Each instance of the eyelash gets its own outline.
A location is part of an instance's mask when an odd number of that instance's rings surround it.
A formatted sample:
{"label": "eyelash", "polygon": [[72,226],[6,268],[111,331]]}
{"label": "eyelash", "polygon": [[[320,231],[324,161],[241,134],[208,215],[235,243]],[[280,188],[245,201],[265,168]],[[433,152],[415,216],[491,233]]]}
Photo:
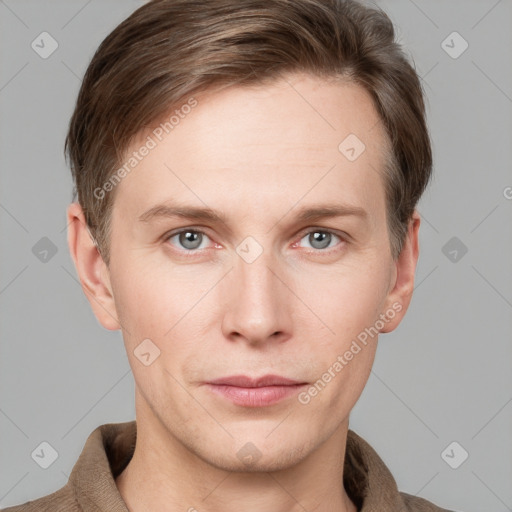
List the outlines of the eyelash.
{"label": "eyelash", "polygon": [[[324,228],[320,228],[312,228],[307,231],[301,233],[299,239],[292,245],[295,245],[299,242],[306,236],[312,233],[320,232],[321,233],[327,233],[340,239],[341,241],[338,245],[348,241],[348,235],[343,235],[331,230]],[[198,228],[190,227],[188,228],[184,228],[167,234],[163,237],[165,242],[169,242],[173,238],[180,235],[181,233],[190,232],[204,235],[209,238],[210,238],[206,232]],[[177,249],[173,247],[173,249],[186,257],[196,257],[203,251],[208,249],[194,249],[190,250],[182,249]],[[322,249],[310,249],[306,251],[309,253],[318,253],[329,254],[340,249],[338,246]]]}

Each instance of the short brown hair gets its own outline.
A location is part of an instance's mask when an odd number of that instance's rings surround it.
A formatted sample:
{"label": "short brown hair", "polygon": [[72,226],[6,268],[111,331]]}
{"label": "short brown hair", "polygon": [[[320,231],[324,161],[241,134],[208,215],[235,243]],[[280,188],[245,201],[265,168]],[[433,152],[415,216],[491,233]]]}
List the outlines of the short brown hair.
{"label": "short brown hair", "polygon": [[74,194],[83,208],[86,221],[105,262],[109,266],[110,222],[114,192],[98,199],[96,191],[110,179],[123,160],[132,140],[181,102],[199,92],[218,87],[272,82],[289,72],[304,72],[326,78],[340,78],[360,85],[368,91],[386,130],[391,150],[384,173],[387,205],[387,220],[393,257],[397,258],[401,251],[411,215],[431,176],[432,157],[421,84],[415,71],[395,39],[394,28],[388,16],[378,8],[369,8],[354,0],[152,0],[138,9],[111,32],[99,46],[85,74],[66,138],[65,151],[70,163],[75,184]]}

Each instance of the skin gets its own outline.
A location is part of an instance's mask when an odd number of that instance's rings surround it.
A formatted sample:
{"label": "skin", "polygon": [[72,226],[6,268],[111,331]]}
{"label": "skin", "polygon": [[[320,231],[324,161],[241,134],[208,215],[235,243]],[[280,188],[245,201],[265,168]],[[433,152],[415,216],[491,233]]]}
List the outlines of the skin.
{"label": "skin", "polygon": [[[115,483],[131,511],[158,510],[239,511],[356,511],[341,483],[349,416],[369,377],[377,345],[377,335],[306,405],[294,395],[266,408],[241,407],[211,392],[202,382],[240,373],[256,377],[271,373],[314,384],[365,329],[374,326],[382,313],[388,319],[379,332],[390,332],[400,324],[411,299],[418,253],[419,215],[414,213],[400,258],[392,260],[387,224],[382,169],[388,140],[369,95],[359,86],[295,73],[270,85],[211,91],[195,96],[199,104],[158,144],[116,188],[112,218],[111,263],[107,269],[86,228],[81,207],[74,202],[68,209],[70,250],[84,290],[99,322],[107,329],[121,329],[136,385],[135,401],[138,436],[134,456]],[[216,210],[225,216],[225,222],[159,216],[145,223],[138,218],[153,206],[170,201]],[[324,204],[349,205],[364,209],[366,217],[352,215],[297,221],[301,210]],[[364,152],[352,163],[337,148],[351,132],[367,146]],[[148,367],[133,354],[137,346],[148,337],[161,353]],[[258,242],[263,252],[249,264],[235,250],[248,235]],[[179,228],[193,228],[205,233],[193,249],[182,236],[171,236]],[[236,454],[250,441],[261,455],[249,468]],[[320,230],[327,237],[326,248],[310,234]],[[388,313],[394,303],[402,307],[391,320]],[[148,133],[143,133],[130,150],[138,149]]]}

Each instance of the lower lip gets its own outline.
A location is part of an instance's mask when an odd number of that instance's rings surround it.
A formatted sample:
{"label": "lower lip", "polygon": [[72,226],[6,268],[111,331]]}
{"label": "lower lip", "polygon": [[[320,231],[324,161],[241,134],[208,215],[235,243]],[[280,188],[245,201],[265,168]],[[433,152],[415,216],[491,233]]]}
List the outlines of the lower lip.
{"label": "lower lip", "polygon": [[248,388],[225,385],[207,384],[210,390],[226,398],[237,405],[248,407],[262,407],[271,405],[276,403],[299,392],[307,384],[274,386],[268,386],[253,388]]}

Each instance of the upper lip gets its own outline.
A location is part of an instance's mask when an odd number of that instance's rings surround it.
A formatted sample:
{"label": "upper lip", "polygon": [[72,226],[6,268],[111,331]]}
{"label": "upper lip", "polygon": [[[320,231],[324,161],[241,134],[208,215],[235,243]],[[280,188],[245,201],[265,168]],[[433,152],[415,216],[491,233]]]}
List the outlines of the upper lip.
{"label": "upper lip", "polygon": [[243,375],[238,375],[225,377],[210,381],[207,384],[225,385],[248,388],[254,388],[266,386],[288,386],[301,384],[305,384],[305,382],[298,381],[276,375],[270,374],[255,378]]}

